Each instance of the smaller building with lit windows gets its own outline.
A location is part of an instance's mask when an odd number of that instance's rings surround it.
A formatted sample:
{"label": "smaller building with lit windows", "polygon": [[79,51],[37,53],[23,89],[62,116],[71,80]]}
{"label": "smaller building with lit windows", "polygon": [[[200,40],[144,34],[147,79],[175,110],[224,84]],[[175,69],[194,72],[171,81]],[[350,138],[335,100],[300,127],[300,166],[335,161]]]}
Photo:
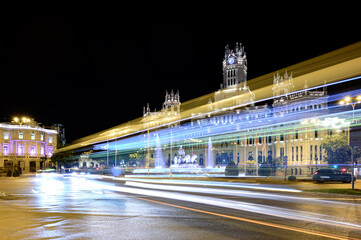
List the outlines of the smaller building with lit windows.
{"label": "smaller building with lit windows", "polygon": [[6,170],[7,169],[18,169],[22,172],[36,172],[36,170],[51,167],[50,159],[57,146],[57,140],[58,132],[56,128],[45,128],[40,126],[34,119],[24,118],[20,119],[15,117],[12,122],[0,123],[0,169]]}

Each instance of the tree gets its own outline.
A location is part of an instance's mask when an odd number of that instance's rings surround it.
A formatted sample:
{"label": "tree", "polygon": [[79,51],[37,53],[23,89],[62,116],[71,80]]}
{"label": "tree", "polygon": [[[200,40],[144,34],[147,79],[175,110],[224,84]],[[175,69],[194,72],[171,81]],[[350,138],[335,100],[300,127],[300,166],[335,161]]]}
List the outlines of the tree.
{"label": "tree", "polygon": [[322,142],[321,147],[325,149],[327,155],[325,159],[328,163],[329,164],[346,164],[351,162],[351,148],[348,143],[348,138],[346,134],[344,134],[340,133],[340,134],[333,135],[331,136],[327,136]]}
{"label": "tree", "polygon": [[145,161],[142,155],[143,154],[138,153],[140,152],[134,152],[136,153],[129,154],[130,161],[134,161],[138,164],[137,165],[143,166],[145,165]]}
{"label": "tree", "polygon": [[71,150],[63,152],[59,152],[54,153],[51,158],[51,161],[54,163],[58,162],[59,165],[66,165],[73,162],[78,161],[78,159],[74,159],[74,152]]}

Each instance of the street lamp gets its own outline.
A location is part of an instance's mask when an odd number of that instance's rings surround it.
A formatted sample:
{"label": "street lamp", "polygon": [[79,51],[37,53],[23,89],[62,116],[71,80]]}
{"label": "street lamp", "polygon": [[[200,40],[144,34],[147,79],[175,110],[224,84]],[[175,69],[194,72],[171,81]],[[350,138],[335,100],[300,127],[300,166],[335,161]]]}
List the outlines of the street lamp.
{"label": "street lamp", "polygon": [[[353,99],[351,97],[347,96],[347,97],[339,102],[340,105],[347,105],[351,104],[353,110],[352,114],[353,113],[352,123],[354,123],[354,112],[356,104],[357,104],[361,103],[361,96],[358,96]],[[354,188],[354,173],[355,169],[354,152],[354,146],[355,145],[351,144],[351,152],[352,170],[352,181],[351,179],[352,185],[352,191]],[[349,133],[349,137],[350,139],[350,135]],[[356,100],[356,101],[352,101],[354,100]],[[350,140],[349,143],[350,145]]]}
{"label": "street lamp", "polygon": [[354,112],[356,104],[357,104],[361,103],[361,95],[354,98],[354,100],[357,100],[355,101],[353,101],[353,100],[350,96],[345,97],[344,99],[339,101],[339,104],[342,105],[347,105],[351,104],[351,105],[353,109],[353,117],[352,122],[354,122]]}

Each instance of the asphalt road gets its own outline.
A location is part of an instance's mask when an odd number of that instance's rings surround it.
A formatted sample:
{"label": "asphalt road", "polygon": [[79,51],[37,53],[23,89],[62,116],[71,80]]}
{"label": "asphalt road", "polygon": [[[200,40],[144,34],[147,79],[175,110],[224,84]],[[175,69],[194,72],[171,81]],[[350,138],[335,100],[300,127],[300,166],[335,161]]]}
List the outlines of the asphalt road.
{"label": "asphalt road", "polygon": [[230,183],[189,181],[113,179],[109,177],[83,176],[42,175],[36,177],[0,178],[0,190],[6,193],[0,200],[0,239],[208,239],[357,239],[361,238],[361,197],[346,195],[305,193],[285,185],[272,185],[252,183]]}

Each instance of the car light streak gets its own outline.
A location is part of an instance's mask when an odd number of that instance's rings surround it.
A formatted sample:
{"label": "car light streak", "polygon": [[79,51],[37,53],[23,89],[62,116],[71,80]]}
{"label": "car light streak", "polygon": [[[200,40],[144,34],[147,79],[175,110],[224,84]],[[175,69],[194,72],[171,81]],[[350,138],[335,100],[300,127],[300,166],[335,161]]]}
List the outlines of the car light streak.
{"label": "car light streak", "polygon": [[[208,100],[216,93],[212,93],[186,102],[182,104],[182,111],[180,119],[169,116],[158,120],[151,125],[143,124],[141,117],[109,129],[78,140],[71,145],[57,150],[59,152],[65,151],[121,138],[129,137],[133,135],[140,134],[147,130],[154,131],[158,129],[183,122],[191,121],[200,117],[204,117],[208,115],[214,115],[224,114],[226,111],[249,106],[253,104],[288,96],[290,94],[296,95],[305,91],[312,90],[337,84],[354,81],[360,78],[361,71],[359,66],[361,62],[361,44],[357,43],[346,47],[323,55],[289,67],[299,74],[292,79],[295,84],[294,90],[283,94],[278,93],[275,97],[272,91],[273,86],[270,81],[272,73],[253,79],[249,80],[249,85],[256,98],[246,101],[242,101],[235,104],[234,101],[238,96],[224,99],[218,102],[219,107],[215,108],[209,108]],[[308,82],[307,87],[303,84],[306,78]],[[337,61],[331,60],[332,59],[337,59]]]}
{"label": "car light streak", "polygon": [[[319,130],[347,128],[350,124],[349,120],[352,118],[352,112],[342,108],[338,105],[334,106],[329,106],[329,109],[333,108],[337,108],[337,113],[321,112],[317,113],[317,121],[311,122],[306,117],[305,112],[313,113],[319,109],[310,109],[313,104],[311,100],[301,102],[304,106],[309,108],[300,112],[290,112],[284,115],[281,120],[277,115],[268,115],[265,117],[257,117],[257,121],[253,120],[247,120],[249,113],[226,114],[222,115],[228,117],[233,116],[237,124],[217,124],[213,118],[208,122],[204,122],[200,125],[192,125],[192,123],[182,123],[182,128],[176,128],[172,129],[172,139],[173,143],[180,143],[188,139],[190,135],[199,135],[198,140],[204,144],[208,137],[212,137],[214,145],[223,141],[239,141],[244,142],[246,139],[242,132],[252,129],[252,133],[247,133],[248,138],[271,136],[276,135],[280,132],[284,131],[288,135],[295,134],[294,125],[298,125],[298,133],[304,133],[311,132],[310,127],[312,125],[317,126]],[[157,146],[157,143],[165,149],[170,147],[164,147],[169,145],[170,139],[169,129],[160,129],[155,132],[159,139],[151,137],[147,142],[141,135],[120,139],[110,144],[106,143],[99,144],[94,146],[94,150],[101,150],[108,149],[104,151],[91,154],[92,158],[100,158],[105,156],[108,150],[112,155],[116,150],[123,153],[135,151],[144,148],[148,146],[153,148]],[[335,94],[326,98],[321,101],[328,102],[335,102],[343,98],[345,94]],[[273,111],[275,114],[285,110],[281,107],[275,107]],[[361,90],[355,90],[349,93],[352,95],[361,95]],[[277,128],[278,130],[273,132],[268,129]],[[355,111],[357,117],[360,111]],[[283,127],[278,126],[282,123]]]}
{"label": "car light streak", "polygon": [[[317,232],[309,230],[308,230],[277,224],[254,220],[233,216],[206,211],[193,208],[186,207],[178,205],[166,203],[162,202],[133,196],[133,198],[139,199],[145,201],[153,202],[154,203],[161,204],[174,207],[188,210],[202,213],[217,216],[236,220],[241,221],[247,222],[260,225],[272,227],[282,229],[309,234],[322,237],[326,237],[332,239],[338,239],[340,240],[345,238],[328,233]],[[356,239],[358,238],[353,238],[347,237],[347,239]]]}
{"label": "car light streak", "polygon": [[302,211],[286,209],[285,208],[275,207],[258,204],[244,202],[231,200],[202,196],[191,195],[182,193],[169,192],[136,188],[114,186],[100,183],[93,182],[88,184],[90,184],[94,187],[101,188],[112,191],[147,196],[163,198],[203,204],[249,212],[283,218],[300,221],[305,221],[329,225],[337,227],[349,228],[357,230],[361,230],[361,225],[350,223],[345,219],[337,220],[332,216],[322,214],[310,213]]}
{"label": "car light streak", "polygon": [[[259,186],[259,184],[245,183],[234,183],[207,181],[203,181],[181,180],[160,180],[138,179],[123,179],[126,180],[128,184],[130,180],[131,181],[136,182],[159,183],[179,185],[195,185],[223,187],[228,187],[245,189],[264,190],[271,191],[292,192],[302,192],[301,190],[288,188],[283,188],[272,186]],[[116,179],[118,178],[114,178],[112,179]]]}
{"label": "car light streak", "polygon": [[[288,196],[277,194],[268,194],[251,191],[238,190],[224,189],[206,188],[196,187],[168,186],[164,185],[152,184],[135,182],[131,182],[127,181],[125,185],[129,186],[145,188],[152,189],[164,190],[173,191],[187,192],[207,194],[216,194],[221,195],[242,197],[251,198],[266,199],[280,201],[304,203],[312,203],[329,205],[330,204],[344,205],[349,208],[353,204],[334,201],[315,199],[317,198],[306,198],[300,197]],[[356,206],[361,206],[358,204],[354,204]]]}

